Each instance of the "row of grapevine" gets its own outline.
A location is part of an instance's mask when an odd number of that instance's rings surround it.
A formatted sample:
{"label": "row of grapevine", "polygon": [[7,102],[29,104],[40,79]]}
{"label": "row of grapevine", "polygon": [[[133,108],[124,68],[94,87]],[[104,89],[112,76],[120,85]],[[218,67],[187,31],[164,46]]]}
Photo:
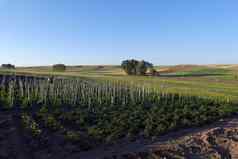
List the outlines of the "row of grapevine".
{"label": "row of grapevine", "polygon": [[[91,108],[95,106],[106,105],[110,106],[115,105],[155,104],[160,105],[161,102],[165,104],[173,103],[174,101],[178,102],[182,105],[188,102],[199,102],[204,101],[204,97],[187,96],[176,94],[165,93],[158,90],[153,89],[142,86],[137,86],[123,82],[118,81],[110,82],[112,81],[99,82],[91,80],[79,79],[55,79],[52,83],[46,78],[33,77],[17,76],[6,76],[0,76],[0,84],[1,98],[4,102],[4,106],[8,107],[19,106],[24,107],[37,105],[38,103],[43,104],[55,106],[74,106],[83,105]],[[224,99],[216,98],[212,97],[212,100],[206,99],[206,101],[211,102],[230,102],[229,98]]]}
{"label": "row of grapevine", "polygon": [[237,111],[235,104],[230,102],[229,98],[202,97],[177,94],[164,92],[160,90],[149,88],[141,85],[139,86],[132,83],[119,81],[98,81],[90,79],[70,78],[56,78],[52,80],[48,80],[48,78],[42,77],[12,76],[5,75],[0,77],[0,108],[9,111],[17,109],[21,114],[23,125],[32,135],[38,137],[49,132],[60,132],[68,141],[76,140],[85,150],[102,142],[112,142],[124,137],[134,138],[141,134],[144,137],[153,137],[178,128],[184,127],[201,125],[232,114]]}

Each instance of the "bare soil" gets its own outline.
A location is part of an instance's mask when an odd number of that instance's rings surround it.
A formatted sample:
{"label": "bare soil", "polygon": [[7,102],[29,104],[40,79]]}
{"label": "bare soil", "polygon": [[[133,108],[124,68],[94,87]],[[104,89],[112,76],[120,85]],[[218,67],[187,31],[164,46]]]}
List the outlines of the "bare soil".
{"label": "bare soil", "polygon": [[169,133],[158,138],[151,140],[140,138],[134,141],[130,141],[127,139],[123,139],[115,144],[107,145],[103,145],[90,150],[83,150],[78,145],[64,140],[61,136],[56,133],[45,132],[40,138],[34,138],[23,129],[18,114],[14,112],[0,111],[0,159],[142,159],[175,158],[211,158],[218,159],[227,158],[225,159],[234,158],[238,158],[238,116],[234,116],[231,118],[219,121],[210,125],[198,128],[191,128]]}

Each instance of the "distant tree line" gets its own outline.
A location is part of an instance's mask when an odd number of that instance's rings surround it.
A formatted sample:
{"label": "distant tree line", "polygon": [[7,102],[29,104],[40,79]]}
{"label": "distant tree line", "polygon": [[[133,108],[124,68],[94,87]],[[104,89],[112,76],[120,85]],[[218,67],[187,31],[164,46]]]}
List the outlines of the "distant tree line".
{"label": "distant tree line", "polygon": [[15,69],[15,65],[9,64],[2,64],[1,67],[5,69]]}
{"label": "distant tree line", "polygon": [[152,63],[145,61],[144,60],[140,61],[133,59],[129,60],[126,60],[122,61],[122,62],[121,66],[124,71],[129,75],[146,75],[147,71],[148,71],[152,74],[153,74],[157,71],[154,68]]}
{"label": "distant tree line", "polygon": [[62,72],[66,70],[66,65],[62,64],[56,64],[51,67],[53,67],[53,71]]}

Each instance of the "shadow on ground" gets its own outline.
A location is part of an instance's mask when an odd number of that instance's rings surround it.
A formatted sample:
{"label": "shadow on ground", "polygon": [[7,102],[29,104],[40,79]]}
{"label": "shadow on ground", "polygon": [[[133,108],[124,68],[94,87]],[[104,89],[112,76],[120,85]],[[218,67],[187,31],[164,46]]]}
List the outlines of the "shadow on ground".
{"label": "shadow on ground", "polygon": [[224,76],[227,74],[214,74],[206,73],[203,73],[199,74],[180,74],[182,75],[178,74],[162,74],[158,77],[202,77],[217,76]]}

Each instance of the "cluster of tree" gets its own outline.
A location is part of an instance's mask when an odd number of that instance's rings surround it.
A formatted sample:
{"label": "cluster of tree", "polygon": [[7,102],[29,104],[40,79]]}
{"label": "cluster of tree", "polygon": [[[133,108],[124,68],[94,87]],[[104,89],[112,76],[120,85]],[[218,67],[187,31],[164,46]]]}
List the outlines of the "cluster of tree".
{"label": "cluster of tree", "polygon": [[126,60],[122,62],[121,66],[125,72],[129,75],[145,75],[148,70],[152,70],[155,71],[155,69],[153,69],[153,64],[143,60],[142,61],[134,60],[136,59],[132,59],[130,60]]}
{"label": "cluster of tree", "polygon": [[2,64],[2,66],[0,67],[7,69],[15,69],[15,66],[11,64]]}
{"label": "cluster of tree", "polygon": [[63,64],[57,64],[53,65],[53,71],[58,71],[62,72],[66,70],[66,66]]}

